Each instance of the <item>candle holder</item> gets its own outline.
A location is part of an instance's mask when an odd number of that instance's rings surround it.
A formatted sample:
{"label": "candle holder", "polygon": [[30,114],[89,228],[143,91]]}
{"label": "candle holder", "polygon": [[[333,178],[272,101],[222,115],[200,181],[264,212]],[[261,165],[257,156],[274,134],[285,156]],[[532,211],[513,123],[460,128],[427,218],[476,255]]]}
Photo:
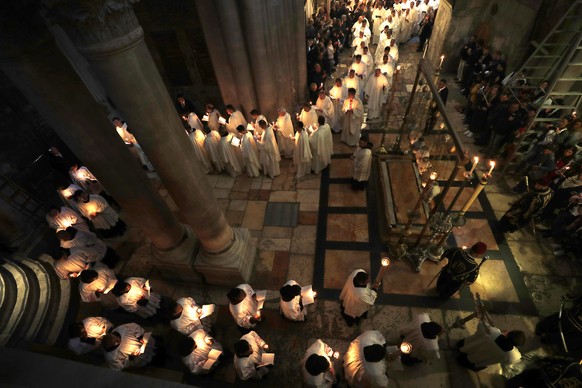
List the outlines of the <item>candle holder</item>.
{"label": "candle holder", "polygon": [[388,154],[385,144],[386,136],[390,118],[392,113],[394,109],[393,104],[394,99],[396,90],[396,84],[398,80],[398,76],[400,71],[400,65],[398,65],[394,73],[393,78],[390,96],[388,101],[388,105],[386,115],[386,122],[383,128],[382,133],[381,144],[378,150],[377,149],[377,154],[381,154],[384,155]]}

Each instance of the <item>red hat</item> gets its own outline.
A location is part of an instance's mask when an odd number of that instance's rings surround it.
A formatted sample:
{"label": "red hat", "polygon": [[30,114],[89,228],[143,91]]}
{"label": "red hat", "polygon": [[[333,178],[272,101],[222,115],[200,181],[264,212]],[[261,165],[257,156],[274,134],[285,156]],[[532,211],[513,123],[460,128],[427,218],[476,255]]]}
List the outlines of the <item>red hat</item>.
{"label": "red hat", "polygon": [[481,242],[477,242],[471,247],[470,251],[475,255],[481,255],[485,254],[487,250],[487,246],[485,243]]}

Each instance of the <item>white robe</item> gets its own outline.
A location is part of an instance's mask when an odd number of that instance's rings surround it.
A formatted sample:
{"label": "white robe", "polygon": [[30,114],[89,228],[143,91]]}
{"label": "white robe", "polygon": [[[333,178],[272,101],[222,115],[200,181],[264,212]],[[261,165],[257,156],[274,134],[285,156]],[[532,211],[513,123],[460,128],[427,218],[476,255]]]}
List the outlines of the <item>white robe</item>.
{"label": "white robe", "polygon": [[[160,306],[160,295],[156,293],[150,292],[148,297],[148,292],[145,288],[146,279],[137,277],[130,277],[124,281],[132,286],[127,293],[123,294],[117,298],[119,305],[129,312],[133,312],[142,318],[146,318],[155,315]],[[149,303],[145,306],[140,306],[137,302],[143,298],[148,299]]]}
{"label": "white robe", "polygon": [[293,159],[293,162],[297,169],[296,177],[300,178],[307,174],[309,174],[311,170],[311,166],[312,156],[309,141],[309,136],[306,130],[304,129],[296,133],[295,138],[295,147]]}
{"label": "white robe", "polygon": [[[363,104],[359,98],[355,97],[353,100],[347,99],[344,102],[342,110],[344,114],[344,127],[342,131],[341,140],[351,146],[354,146],[358,144],[360,137],[364,116]],[[347,113],[350,109],[353,111],[349,114]]]}
{"label": "white robe", "polygon": [[[319,388],[331,388],[335,380],[333,369],[333,363],[327,353],[329,346],[320,339],[317,339],[306,351],[301,364],[302,366],[302,373],[304,382],[308,387]],[[330,368],[326,371],[316,376],[311,375],[306,369],[305,365],[307,360],[312,354],[315,354],[326,358],[330,364]]]}
{"label": "white robe", "polygon": [[334,107],[334,111],[333,120],[330,122],[328,122],[334,132],[337,133],[341,132],[343,127],[343,118],[342,109],[344,100],[348,97],[347,87],[342,83],[341,88],[336,85],[331,89],[329,93]]}
{"label": "white robe", "polygon": [[207,374],[219,364],[216,361],[209,370],[203,368],[204,363],[208,360],[208,356],[211,350],[215,350],[222,351],[223,349],[220,343],[218,343],[215,339],[212,345],[207,344],[204,340],[208,335],[203,329],[199,329],[189,334],[189,337],[193,339],[196,345],[196,347],[192,353],[182,358],[182,360],[191,373],[196,374]]}
{"label": "white robe", "polygon": [[70,170],[69,174],[74,183],[83,188],[84,191],[91,194],[99,194],[103,189],[101,185],[96,178],[85,166],[80,166],[76,171]]}
{"label": "white robe", "polygon": [[218,134],[220,127],[220,125],[219,120],[221,116],[218,110],[216,109],[215,109],[208,113],[207,112],[208,120],[208,126],[211,131],[216,131]]}
{"label": "white robe", "polygon": [[281,159],[279,148],[276,141],[274,132],[272,127],[268,125],[259,142],[260,160],[263,171],[264,174],[273,178],[276,176],[280,175],[280,167],[279,163]]}
{"label": "white robe", "polygon": [[92,232],[77,230],[76,237],[69,241],[61,241],[59,245],[63,248],[70,249],[71,253],[75,252],[76,249],[79,248],[87,249],[93,252],[99,258],[96,260],[101,260],[105,255],[107,251],[107,247],[104,242],[97,238],[97,236]]}
{"label": "white robe", "polygon": [[235,110],[230,116],[227,123],[226,127],[228,131],[232,134],[236,136],[240,132],[238,132],[237,128],[239,125],[243,125],[246,129],[247,125],[247,122],[243,115],[241,111]]}
{"label": "white robe", "polygon": [[65,230],[70,226],[71,226],[79,230],[89,231],[89,228],[86,222],[73,210],[67,207],[63,206],[55,217],[51,217],[48,213],[46,216],[46,219],[49,226],[51,228],[58,232],[58,231]]}
{"label": "white robe", "polygon": [[371,150],[367,148],[362,148],[358,148],[354,153],[354,162],[353,179],[360,182],[364,181],[368,181],[371,172],[371,168],[372,154]]}
{"label": "white robe", "polygon": [[421,330],[421,324],[431,322],[430,317],[425,312],[416,316],[416,318],[409,324],[400,330],[401,336],[404,336],[404,341],[409,342],[412,346],[412,350],[410,354],[413,357],[427,361],[432,361],[440,359],[438,336],[434,339],[429,339],[424,337]]}
{"label": "white robe", "polygon": [[330,97],[326,96],[322,99],[318,98],[315,105],[317,112],[317,114],[323,116],[328,124],[332,125],[334,118],[334,105]]}
{"label": "white robe", "polygon": [[80,191],[84,191],[83,188],[75,184],[70,184],[68,187],[62,190],[57,190],[57,192],[61,198],[64,204],[70,206],[72,209],[77,210],[76,203],[72,198],[73,194],[77,191],[82,190]]}
{"label": "white robe", "polygon": [[277,135],[277,139],[278,145],[282,155],[287,158],[291,158],[293,156],[293,152],[295,143],[294,138],[294,131],[292,121],[288,112],[283,116],[278,116],[276,123]]}
{"label": "white robe", "polygon": [[98,257],[91,251],[84,248],[77,248],[65,259],[53,260],[53,266],[58,276],[63,279],[67,279],[71,277],[77,277],[79,273],[86,269],[89,269],[91,265],[97,261]]}
{"label": "white robe", "polygon": [[[286,302],[281,297],[279,307],[280,307],[280,311],[283,315],[286,318],[293,321],[297,321],[301,322],[305,320],[306,312],[305,308],[301,309],[300,301],[302,297],[301,294],[295,297],[290,301]],[[284,284],[287,285],[299,285],[295,280],[290,280]]]}
{"label": "white robe", "polygon": [[240,338],[248,342],[252,349],[252,353],[250,356],[241,358],[234,356],[234,367],[238,377],[242,380],[255,379],[260,379],[269,372],[267,367],[256,368],[261,362],[262,355],[264,351],[263,346],[265,342],[256,332],[252,331]]}
{"label": "white robe", "polygon": [[373,34],[373,38],[372,42],[373,44],[377,44],[379,40],[379,36],[381,31],[380,27],[382,23],[385,13],[384,9],[382,8],[375,8],[372,13],[373,26],[372,30]]}
{"label": "white robe", "polygon": [[247,173],[251,178],[260,176],[259,170],[261,165],[260,166],[259,153],[258,148],[252,133],[248,132],[243,135],[241,142],[241,146],[242,156]]}
{"label": "white robe", "polygon": [[190,112],[188,116],[187,122],[191,129],[196,130],[200,130],[203,134],[204,130],[204,127],[201,121],[198,116],[194,112]]}
{"label": "white robe", "polygon": [[347,90],[351,88],[355,89],[356,91],[355,95],[358,96],[360,95],[362,90],[361,87],[361,81],[359,77],[355,76],[351,78],[348,76],[343,79],[343,85],[345,85],[346,91],[346,96],[344,100],[344,104],[348,97],[347,94]]}
{"label": "white robe", "polygon": [[302,122],[303,123],[305,128],[306,128],[311,125],[312,126],[317,126],[318,122],[318,114],[316,110],[312,106],[309,111],[302,109],[300,114],[299,115],[298,120]]}
{"label": "white robe", "polygon": [[390,56],[388,56],[388,60],[385,64],[382,59],[382,63],[376,66],[379,67],[383,75],[384,74],[389,80],[390,81],[392,79],[394,70],[393,62]]}
{"label": "white robe", "polygon": [[375,52],[374,59],[376,64],[381,63],[385,54],[384,52],[386,47],[390,46],[390,39],[385,39],[381,40],[377,47]]}
{"label": "white robe", "polygon": [[368,68],[366,64],[362,61],[358,63],[354,61],[351,65],[349,69],[350,70],[354,70],[356,75],[357,76],[363,79],[367,78],[368,72]]}
{"label": "white robe", "polygon": [[[94,302],[101,301],[104,297],[108,298],[102,293],[113,288],[113,286],[118,282],[114,272],[102,264],[97,264],[93,270],[97,272],[98,278],[90,283],[79,282],[79,289],[82,301],[85,302]],[[98,290],[101,294],[99,297],[94,293]]]}
{"label": "white robe", "polygon": [[210,162],[214,171],[219,173],[223,171],[225,166],[222,158],[222,154],[220,144],[221,139],[220,135],[217,131],[213,130],[205,136],[204,144],[204,148],[206,151]]}
{"label": "white robe", "polygon": [[480,321],[477,326],[477,330],[472,336],[465,338],[464,346],[459,351],[466,353],[469,361],[479,368],[499,363],[510,364],[517,362],[521,358],[521,354],[516,347],[509,351],[504,351],[495,343],[495,339],[500,335],[502,335],[500,329],[493,327],[489,327],[490,333],[486,333],[484,323]]}
{"label": "white robe", "polygon": [[368,112],[367,119],[369,120],[381,117],[382,113],[382,109],[388,92],[389,84],[388,79],[381,73],[378,77],[374,74],[368,78],[364,91],[367,98]]}
{"label": "white robe", "polygon": [[87,334],[87,338],[94,338],[96,343],[92,344],[82,341],[80,337],[70,338],[68,342],[68,348],[77,355],[82,355],[90,352],[100,346],[102,338],[113,325],[105,318],[101,317],[88,317],[82,321],[84,327]]}
{"label": "white robe", "polygon": [[265,121],[269,126],[269,123],[265,116],[263,115],[259,115],[253,124],[254,130],[254,135],[260,138],[263,134],[263,129],[259,126],[259,122],[261,121]]}
{"label": "white robe", "polygon": [[310,143],[312,154],[312,168],[316,174],[317,174],[327,167],[331,162],[331,155],[333,155],[333,140],[330,126],[326,123],[318,128],[315,132],[313,132],[310,138]]}
{"label": "white robe", "polygon": [[359,317],[365,313],[374,303],[377,297],[376,291],[372,290],[369,284],[364,287],[354,287],[353,280],[357,273],[366,271],[360,269],[356,269],[348,276],[340,295],[340,299],[344,308],[344,313],[349,316],[355,318]]}
{"label": "white robe", "polygon": [[188,335],[192,333],[196,330],[202,329],[204,328],[200,318],[201,314],[197,311],[200,307],[196,303],[191,297],[182,297],[175,302],[182,306],[182,312],[179,318],[171,320],[171,325],[174,329],[183,334]]}
{"label": "white robe", "polygon": [[222,160],[225,166],[226,170],[232,177],[236,177],[243,172],[243,168],[242,154],[239,146],[232,146],[231,142],[234,136],[231,132],[226,136],[222,137],[220,143]]}
{"label": "white robe", "polygon": [[255,293],[251,286],[247,284],[241,284],[236,287],[241,289],[245,292],[246,296],[244,300],[239,303],[235,305],[229,302],[229,310],[234,319],[238,326],[249,329],[254,328],[256,324],[250,322],[250,318],[254,317],[259,310],[257,301],[253,296]]}
{"label": "white robe", "polygon": [[352,341],[344,357],[344,375],[351,388],[387,387],[389,382],[386,373],[386,361],[382,360],[378,362],[369,362],[365,360],[363,352],[364,347],[376,344],[385,345],[386,341],[380,332],[376,331],[366,331]]}
{"label": "white robe", "polygon": [[96,229],[101,229],[106,230],[115,226],[119,219],[118,213],[110,207],[109,203],[105,199],[99,195],[91,194],[88,202],[78,201],[77,203],[77,207],[80,213],[85,217],[91,220]]}
{"label": "white robe", "polygon": [[136,356],[133,355],[141,348],[142,343],[138,338],[144,335],[144,329],[136,323],[128,323],[117,327],[112,331],[118,333],[121,337],[121,342],[117,348],[109,352],[105,352],[105,359],[111,369],[119,371],[127,367],[139,367],[147,365],[153,358],[155,354],[155,341],[153,337],[150,338],[143,354]]}
{"label": "white robe", "polygon": [[390,50],[389,55],[392,57],[393,61],[398,62],[399,58],[399,49],[397,45],[395,44],[391,46],[390,45]]}
{"label": "white robe", "polygon": [[127,123],[124,123],[121,128],[116,126],[116,131],[126,144],[134,147],[142,165],[145,165],[149,171],[155,170],[147,158],[143,150],[137,141],[133,134],[128,131]]}
{"label": "white robe", "polygon": [[204,147],[205,136],[202,130],[198,129],[193,130],[195,131],[188,133],[189,140],[190,139],[193,146],[196,157],[202,170],[207,174],[211,171],[212,167],[207,153]]}

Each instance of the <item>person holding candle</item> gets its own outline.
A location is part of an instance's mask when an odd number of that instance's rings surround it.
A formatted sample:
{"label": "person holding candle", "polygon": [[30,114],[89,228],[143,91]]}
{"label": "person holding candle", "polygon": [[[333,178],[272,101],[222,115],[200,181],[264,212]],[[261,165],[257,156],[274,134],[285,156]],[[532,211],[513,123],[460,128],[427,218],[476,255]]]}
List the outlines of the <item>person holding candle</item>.
{"label": "person holding candle", "polygon": [[372,145],[368,140],[367,135],[363,135],[358,142],[359,146],[354,153],[351,158],[354,162],[353,164],[352,187],[353,190],[364,190],[366,189],[371,172],[372,153],[371,149]]}
{"label": "person holding candle", "polygon": [[356,89],[352,88],[348,88],[348,97],[344,102],[342,109],[344,113],[344,127],[342,131],[341,140],[349,146],[356,146],[360,138],[361,130],[364,118],[363,102],[356,96]]}
{"label": "person holding candle", "polygon": [[328,120],[323,116],[318,116],[318,129],[312,133],[309,140],[312,154],[312,169],[316,175],[318,174],[323,170],[331,163],[331,157],[333,154],[333,141],[331,129],[326,120]]}
{"label": "person holding candle", "polygon": [[160,306],[161,297],[159,294],[151,292],[151,288],[148,280],[138,277],[130,277],[123,281],[118,281],[111,291],[113,295],[115,295],[120,306],[128,312],[132,312],[143,318],[148,318],[154,316],[157,312]]}
{"label": "person holding candle", "polygon": [[242,336],[239,341],[234,344],[235,357],[234,358],[234,366],[236,373],[240,380],[246,380],[253,379],[260,380],[269,372],[269,368],[261,363],[263,354],[268,348],[268,346],[264,340],[254,331],[250,331],[250,332]]}
{"label": "person holding candle", "polygon": [[367,318],[368,309],[373,305],[377,297],[377,285],[374,287],[370,285],[368,274],[362,269],[355,269],[348,277],[340,294],[341,306],[341,314],[350,328],[354,323],[358,324],[361,318]]}
{"label": "person holding candle", "polygon": [[344,357],[344,371],[345,377],[350,387],[355,388],[382,387],[387,387],[389,382],[386,372],[386,341],[383,335],[378,331],[365,331],[353,341],[351,343]]}
{"label": "person holding candle", "polygon": [[260,168],[259,151],[256,143],[252,133],[248,132],[247,127],[240,125],[236,128],[241,138],[241,145],[240,147],[242,159],[246,170],[249,177],[258,177],[260,174],[259,170]]}
{"label": "person holding candle", "polygon": [[330,388],[336,383],[336,379],[331,357],[333,357],[333,349],[326,344],[321,339],[317,339],[306,351],[302,363],[302,375],[306,386],[314,388]]}
{"label": "person holding candle", "polygon": [[368,78],[364,88],[364,93],[367,101],[368,109],[367,121],[375,120],[381,117],[383,108],[388,92],[390,84],[385,75],[383,75],[380,68],[376,67],[373,75]]}
{"label": "person holding candle", "polygon": [[334,133],[341,133],[343,126],[342,106],[344,101],[347,97],[347,88],[344,84],[341,78],[337,77],[334,85],[329,92],[329,97],[331,98],[333,105],[333,118],[331,121],[327,121],[331,127]]}
{"label": "person holding candle", "polygon": [[242,124],[246,129],[247,122],[242,113],[232,106],[230,104],[225,107],[227,114],[229,114],[229,118],[226,127],[229,133],[235,136],[239,135],[238,134],[237,127]]}
{"label": "person holding candle", "polygon": [[459,341],[457,344],[460,354],[457,359],[460,365],[477,372],[484,369],[488,366],[500,363],[507,365],[513,364],[521,359],[521,354],[516,347],[524,345],[526,340],[525,335],[522,331],[518,330],[508,332],[500,330],[482,321],[479,321],[475,334]]}
{"label": "person holding candle", "polygon": [[196,158],[199,162],[198,164],[204,173],[208,174],[212,169],[211,163],[208,155],[204,147],[204,144],[206,137],[203,131],[203,127],[201,125],[197,128],[193,128],[190,130],[185,130],[192,144]]}
{"label": "person holding candle", "polygon": [[281,299],[279,304],[280,312],[286,319],[297,322],[303,322],[306,318],[306,311],[303,305],[301,292],[302,292],[301,286],[295,280],[289,280],[280,290]]}
{"label": "person holding candle", "polygon": [[[188,335],[192,333],[196,330],[203,329],[204,327],[201,319],[211,314],[205,315],[203,308],[196,304],[195,300],[190,297],[183,297],[174,302],[174,300],[169,307],[169,311],[171,316],[171,327],[183,334]],[[214,305],[203,306],[210,309],[214,310]]]}
{"label": "person holding candle", "polygon": [[411,365],[422,362],[431,362],[440,359],[438,336],[444,333],[444,329],[438,324],[432,321],[427,313],[423,313],[417,315],[413,321],[400,330],[400,336],[402,340],[411,344],[413,348],[409,354],[403,353],[401,357],[402,364],[407,365]]}
{"label": "person holding candle", "polygon": [[512,233],[529,223],[533,219],[542,213],[544,209],[551,199],[553,195],[553,191],[549,186],[549,181],[541,179],[535,182],[534,186],[532,191],[528,192],[511,205],[507,212],[501,218],[498,225],[498,230],[503,233],[507,232]]}
{"label": "person holding candle", "polygon": [[294,133],[293,124],[290,116],[287,112],[285,108],[278,108],[278,117],[276,122],[274,126],[277,136],[277,141],[281,154],[284,158],[292,158],[295,145]]}
{"label": "person holding candle", "polygon": [[70,184],[64,183],[57,185],[57,192],[63,203],[70,206],[73,210],[77,210],[76,204],[73,198],[74,193],[80,190],[84,190],[81,187],[73,183]]}
{"label": "person holding candle", "polygon": [[66,249],[60,248],[57,253],[52,255],[54,259],[53,266],[58,276],[63,279],[78,277],[81,272],[88,269],[98,261],[97,255],[90,251],[83,248],[75,249],[72,253]]}
{"label": "person holding candle", "polygon": [[110,321],[103,317],[87,317],[81,322],[76,322],[69,325],[69,339],[67,347],[77,355],[85,354],[99,347],[104,336],[113,329],[113,325]]}
{"label": "person holding candle", "polygon": [[105,355],[105,360],[111,369],[119,371],[128,367],[138,367],[145,366],[153,360],[156,348],[154,338],[150,337],[147,341],[144,338],[145,330],[139,325],[135,323],[130,323],[118,326],[110,333],[105,336],[102,341],[102,345]]}
{"label": "person holding candle", "polygon": [[55,229],[56,232],[63,230],[65,230],[69,227],[74,227],[80,230],[89,231],[89,226],[82,217],[69,207],[64,206],[60,207],[51,207],[49,211],[45,217],[50,228]]}
{"label": "person holding candle", "polygon": [[268,121],[265,116],[261,114],[258,110],[254,109],[250,111],[250,114],[254,121],[252,124],[254,129],[254,135],[259,139],[261,138],[263,134],[263,130],[260,126],[259,124],[261,120],[268,122]]}
{"label": "person holding candle", "polygon": [[220,141],[221,141],[221,137],[218,129],[215,130],[213,126],[211,126],[209,120],[209,124],[210,132],[206,136],[204,140],[204,149],[208,156],[213,172],[218,173],[224,172],[225,166],[222,157],[222,153]]}
{"label": "person holding candle", "polygon": [[313,108],[311,104],[309,103],[305,103],[298,117],[298,121],[302,122],[306,128],[307,127],[311,126],[316,127],[317,125],[317,121],[318,117],[317,110]]}
{"label": "person holding candle", "polygon": [[108,293],[115,286],[118,281],[115,274],[112,270],[101,264],[97,264],[94,268],[82,271],[79,276],[79,288],[82,302],[99,302],[110,307],[119,307],[114,295]]}
{"label": "person holding candle", "polygon": [[220,134],[221,138],[220,143],[220,151],[222,159],[223,164],[227,172],[231,177],[235,178],[243,173],[244,167],[241,150],[239,146],[232,145],[233,139],[235,136],[231,133],[223,130]]}
{"label": "person holding candle", "polygon": [[281,156],[273,128],[268,124],[266,120],[259,120],[259,126],[262,131],[262,135],[259,141],[259,155],[260,161],[264,175],[273,178],[280,175],[280,164]]}
{"label": "person holding candle", "polygon": [[[363,84],[359,77],[357,77],[354,69],[350,69],[347,76],[344,78],[343,83],[347,89],[347,96],[349,96],[349,89],[354,88],[354,96],[360,96]],[[343,114],[343,122],[342,127],[345,128],[346,124],[346,117],[345,113],[346,113],[344,105],[348,97],[343,100],[343,104],[340,106],[340,110]],[[343,128],[342,133],[343,135]]]}
{"label": "person holding candle", "polygon": [[113,249],[109,247],[92,232],[88,231],[79,230],[73,227],[69,227],[65,230],[62,230],[56,233],[56,237],[60,240],[60,247],[62,248],[69,249],[71,253],[75,253],[77,250],[81,250],[87,253],[88,256],[92,257],[91,261],[100,261],[112,269],[120,258]]}
{"label": "person holding candle", "polygon": [[133,148],[137,154],[139,158],[140,162],[145,170],[150,171],[154,171],[153,167],[147,158],[143,150],[132,133],[129,130],[127,124],[118,117],[114,117],[112,120],[118,134],[129,148]]}
{"label": "person holding candle", "polygon": [[240,331],[246,334],[261,321],[260,309],[256,294],[252,287],[248,284],[241,284],[230,290],[226,295],[229,300],[229,310],[238,326]]}
{"label": "person holding candle", "polygon": [[295,146],[294,150],[293,163],[297,169],[296,178],[299,179],[303,177],[311,172],[312,155],[309,140],[309,136],[307,132],[303,122],[299,121],[297,124],[297,131],[295,135]]}
{"label": "person holding candle", "polygon": [[80,213],[91,221],[99,235],[104,238],[107,238],[124,235],[126,229],[126,225],[124,221],[120,219],[118,214],[109,204],[106,199],[99,195],[95,194],[90,194],[90,195],[83,191],[76,191],[73,197],[74,200]]}
{"label": "person holding candle", "polygon": [[447,263],[442,269],[437,280],[436,288],[440,298],[449,298],[463,287],[472,284],[477,280],[479,273],[479,266],[475,260],[484,256],[487,250],[487,245],[482,242],[477,242],[468,250],[463,248],[455,247],[447,249],[442,255],[440,260],[448,259]]}
{"label": "person holding candle", "polygon": [[318,94],[318,98],[315,105],[315,109],[318,115],[324,117],[326,122],[330,123],[333,122],[334,117],[335,113],[334,109],[334,105],[330,97],[328,97],[323,89],[321,89]]}
{"label": "person holding candle", "polygon": [[178,344],[178,350],[181,356],[183,362],[192,374],[208,374],[216,368],[219,362],[215,362],[208,366],[205,366],[209,358],[209,354],[213,351],[222,353],[223,349],[220,343],[215,340],[208,333],[202,329],[198,329],[190,334],[186,337],[181,338]]}

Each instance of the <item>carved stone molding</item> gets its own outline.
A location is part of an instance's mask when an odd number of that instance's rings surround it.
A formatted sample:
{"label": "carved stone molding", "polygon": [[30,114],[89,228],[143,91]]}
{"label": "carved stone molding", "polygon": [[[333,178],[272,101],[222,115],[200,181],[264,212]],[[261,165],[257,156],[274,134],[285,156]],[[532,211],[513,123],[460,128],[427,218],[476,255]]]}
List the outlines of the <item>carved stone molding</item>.
{"label": "carved stone molding", "polygon": [[47,10],[46,15],[48,19],[61,25],[67,32],[70,37],[84,54],[90,56],[98,56],[125,49],[143,40],[143,31],[131,6],[140,0],[43,0]]}

